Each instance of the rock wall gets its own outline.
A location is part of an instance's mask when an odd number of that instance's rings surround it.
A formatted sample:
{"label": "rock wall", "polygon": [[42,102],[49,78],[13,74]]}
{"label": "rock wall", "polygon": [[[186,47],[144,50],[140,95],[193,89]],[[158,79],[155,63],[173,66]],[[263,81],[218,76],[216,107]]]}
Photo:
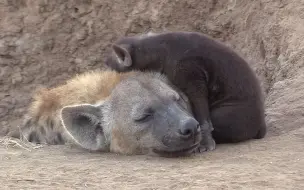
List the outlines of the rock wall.
{"label": "rock wall", "polygon": [[131,35],[151,31],[155,32],[180,30],[195,31],[205,33],[224,42],[237,51],[250,62],[261,80],[266,97],[267,115],[267,121],[270,127],[268,135],[276,135],[288,130],[292,130],[304,123],[303,115],[304,111],[304,76],[303,72],[304,58],[304,0],[287,1],[269,0],[231,0],[227,1],[209,0],[129,0],[123,1],[113,0],[3,0],[0,3],[0,115],[1,133],[5,133],[9,127],[17,125],[31,99],[31,96],[35,89],[41,86],[51,87],[60,84],[73,75],[92,69],[101,68],[110,43],[124,35]]}

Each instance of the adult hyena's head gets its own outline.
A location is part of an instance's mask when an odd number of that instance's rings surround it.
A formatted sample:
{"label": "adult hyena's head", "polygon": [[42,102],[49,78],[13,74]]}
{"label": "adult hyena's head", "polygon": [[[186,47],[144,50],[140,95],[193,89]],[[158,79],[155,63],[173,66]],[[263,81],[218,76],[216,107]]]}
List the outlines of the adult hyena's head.
{"label": "adult hyena's head", "polygon": [[106,100],[95,105],[86,104],[64,107],[61,111],[61,117],[63,125],[76,142],[86,149],[108,151],[126,154],[140,154],[155,153],[162,156],[172,156],[187,155],[193,151],[198,145],[201,139],[199,124],[192,115],[190,105],[187,99],[182,93],[177,91],[163,76],[153,73],[140,73],[124,80],[114,88],[111,94]]}

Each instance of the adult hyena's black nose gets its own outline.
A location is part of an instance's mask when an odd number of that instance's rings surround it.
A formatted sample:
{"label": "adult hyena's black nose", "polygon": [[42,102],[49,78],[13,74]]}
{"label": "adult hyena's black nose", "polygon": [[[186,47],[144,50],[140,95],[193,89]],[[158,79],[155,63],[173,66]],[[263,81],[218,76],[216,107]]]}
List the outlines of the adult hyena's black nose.
{"label": "adult hyena's black nose", "polygon": [[182,138],[183,138],[187,139],[192,137],[196,135],[197,134],[200,127],[199,123],[194,118],[190,118],[186,120],[181,124],[181,125],[179,129],[179,131],[178,131]]}

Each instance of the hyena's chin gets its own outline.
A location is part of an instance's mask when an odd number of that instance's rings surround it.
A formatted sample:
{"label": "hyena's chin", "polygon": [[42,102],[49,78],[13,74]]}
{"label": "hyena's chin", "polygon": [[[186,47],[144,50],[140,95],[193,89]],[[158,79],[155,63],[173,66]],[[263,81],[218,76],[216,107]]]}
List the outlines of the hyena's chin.
{"label": "hyena's chin", "polygon": [[154,147],[153,152],[162,157],[181,157],[190,156],[194,151],[196,149],[199,147],[200,143],[198,142],[188,147],[184,147],[179,149],[177,148],[172,150],[166,149],[159,149],[155,148]]}

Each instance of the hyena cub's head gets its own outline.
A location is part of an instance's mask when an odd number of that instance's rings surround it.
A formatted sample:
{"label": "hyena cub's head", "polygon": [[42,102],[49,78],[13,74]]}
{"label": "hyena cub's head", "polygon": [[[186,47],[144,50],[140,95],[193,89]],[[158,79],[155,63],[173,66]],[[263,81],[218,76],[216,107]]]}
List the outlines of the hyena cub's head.
{"label": "hyena cub's head", "polygon": [[119,39],[113,44],[112,44],[105,62],[105,64],[107,67],[119,72],[124,72],[129,71],[135,69],[139,70],[160,71],[162,70],[162,68],[169,58],[168,58],[170,50],[167,43],[167,37],[156,33],[149,33],[145,34],[133,36],[123,37]]}
{"label": "hyena cub's head", "polygon": [[175,90],[163,76],[152,73],[141,73],[124,80],[119,84],[115,88],[111,94],[106,100],[95,105],[86,104],[64,107],[61,111],[61,119],[64,126],[73,139],[82,147],[91,150],[108,151],[125,154],[147,154],[152,153],[163,156],[174,156],[187,155],[193,151],[198,145],[201,139],[199,124],[192,115],[188,100],[185,96]]}

